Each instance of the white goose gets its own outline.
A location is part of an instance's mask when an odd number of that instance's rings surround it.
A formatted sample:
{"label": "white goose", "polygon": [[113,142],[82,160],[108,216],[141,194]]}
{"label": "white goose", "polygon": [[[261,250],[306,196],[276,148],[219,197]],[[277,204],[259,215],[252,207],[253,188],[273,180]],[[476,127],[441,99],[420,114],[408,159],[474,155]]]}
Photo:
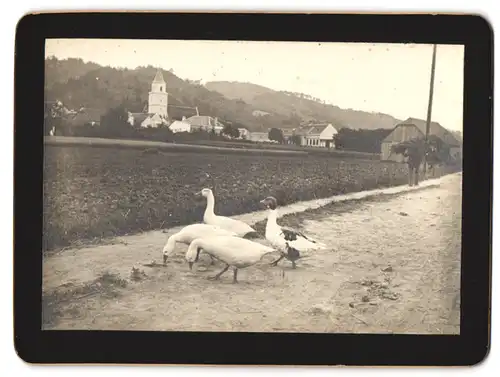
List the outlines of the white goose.
{"label": "white goose", "polygon": [[258,238],[259,236],[257,232],[251,227],[247,224],[239,220],[238,220],[223,216],[219,216],[214,213],[215,202],[215,198],[212,190],[208,188],[204,188],[196,195],[200,195],[206,198],[207,204],[204,214],[203,219],[204,223],[218,226],[222,228],[236,233],[239,237],[250,238]]}
{"label": "white goose", "polygon": [[282,252],[281,257],[270,264],[276,266],[284,257],[292,261],[293,268],[295,268],[295,260],[299,258],[295,258],[290,259],[288,255],[295,255],[290,253],[291,250],[300,253],[300,252],[309,251],[325,248],[326,245],[318,242],[298,231],[292,228],[281,226],[277,224],[277,201],[274,197],[270,196],[259,202],[264,205],[269,211],[268,217],[265,230],[265,236],[272,246]]}
{"label": "white goose", "polygon": [[[236,233],[219,227],[214,225],[204,224],[192,224],[185,227],[178,232],[174,234],[168,238],[167,242],[163,248],[163,264],[165,265],[169,256],[173,253],[175,249],[176,243],[182,243],[188,245],[195,239],[204,237],[213,236],[237,236]],[[212,264],[215,263],[212,256]]]}
{"label": "white goose", "polygon": [[238,269],[245,268],[255,264],[261,260],[266,255],[277,251],[268,246],[249,240],[237,237],[219,236],[209,237],[196,239],[190,244],[185,257],[189,264],[190,269],[192,269],[192,265],[198,260],[199,254],[202,250],[226,264],[225,268],[215,276],[208,278],[211,280],[217,280],[228,270],[231,265],[234,269],[233,274],[233,283],[237,283],[237,275]]}

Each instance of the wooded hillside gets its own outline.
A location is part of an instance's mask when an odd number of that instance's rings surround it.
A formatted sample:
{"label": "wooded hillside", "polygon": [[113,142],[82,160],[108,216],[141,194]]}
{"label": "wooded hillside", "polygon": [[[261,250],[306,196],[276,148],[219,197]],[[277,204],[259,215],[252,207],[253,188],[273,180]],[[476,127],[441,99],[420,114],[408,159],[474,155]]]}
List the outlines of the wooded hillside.
{"label": "wooded hillside", "polygon": [[256,84],[235,82],[217,81],[219,82],[209,82],[205,85],[208,89],[219,92],[228,98],[235,99],[240,99],[260,110],[273,114],[277,114],[295,119],[298,118],[308,122],[310,120],[322,122],[327,122],[352,129],[367,129],[371,130],[380,129],[391,129],[401,121],[389,115],[380,113],[372,113],[349,109],[342,109],[337,106],[331,105],[326,103],[322,100],[303,93],[297,93],[282,91],[276,91]]}

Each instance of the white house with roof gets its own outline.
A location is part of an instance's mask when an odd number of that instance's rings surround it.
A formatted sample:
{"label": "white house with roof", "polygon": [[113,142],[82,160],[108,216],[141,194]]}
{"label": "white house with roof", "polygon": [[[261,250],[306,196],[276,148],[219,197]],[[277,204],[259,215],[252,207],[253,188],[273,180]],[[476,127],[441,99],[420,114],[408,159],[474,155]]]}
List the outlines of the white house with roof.
{"label": "white house with roof", "polygon": [[191,125],[188,121],[187,123],[186,117],[183,117],[181,121],[177,120],[172,122],[169,127],[170,129],[173,133],[186,132],[191,132]]}
{"label": "white house with roof", "polygon": [[323,123],[321,124],[312,124],[305,126],[303,126],[295,130],[294,134],[299,136],[302,146],[318,147],[327,148],[335,148],[334,136],[339,132],[332,124],[328,123]]}
{"label": "white house with roof", "polygon": [[213,130],[218,134],[222,132],[224,125],[219,121],[217,117],[214,117],[202,115],[195,115],[184,120],[191,125],[191,132],[196,131],[200,131],[200,130],[204,131],[209,132]]}
{"label": "white house with roof", "polygon": [[166,91],[166,83],[159,68],[151,85],[151,89],[149,93],[148,102],[148,111],[141,113],[128,113],[128,122],[135,127],[150,128],[156,128],[168,124],[168,94]]}

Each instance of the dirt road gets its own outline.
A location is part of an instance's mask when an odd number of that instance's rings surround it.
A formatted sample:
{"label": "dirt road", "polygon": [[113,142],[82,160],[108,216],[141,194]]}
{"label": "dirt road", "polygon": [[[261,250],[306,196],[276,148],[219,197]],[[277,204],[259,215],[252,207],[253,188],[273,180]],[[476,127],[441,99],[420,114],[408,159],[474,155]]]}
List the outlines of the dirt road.
{"label": "dirt road", "polygon": [[[424,181],[421,189],[407,193],[395,188],[392,194],[342,202],[322,202],[306,212],[286,215],[279,220],[283,225],[293,225],[330,246],[327,250],[316,252],[298,263],[295,271],[287,261],[274,268],[267,265],[275,256],[266,257],[261,264],[238,272],[239,284],[231,284],[231,272],[215,282],[206,279],[222,269],[222,265],[209,266],[207,256],[201,258],[196,270],[190,271],[184,261],[185,245],[178,245],[179,252],[169,261],[168,267],[146,267],[141,264],[161,260],[161,249],[170,233],[152,232],[117,239],[113,244],[67,251],[44,260],[44,329],[174,330],[183,331],[258,331],[459,334],[461,217],[461,173],[440,178],[439,187]],[[262,231],[265,212],[240,216],[257,221],[256,228]],[[303,204],[297,204],[294,208],[282,209],[285,213],[294,211]],[[133,265],[140,270],[130,275]]]}

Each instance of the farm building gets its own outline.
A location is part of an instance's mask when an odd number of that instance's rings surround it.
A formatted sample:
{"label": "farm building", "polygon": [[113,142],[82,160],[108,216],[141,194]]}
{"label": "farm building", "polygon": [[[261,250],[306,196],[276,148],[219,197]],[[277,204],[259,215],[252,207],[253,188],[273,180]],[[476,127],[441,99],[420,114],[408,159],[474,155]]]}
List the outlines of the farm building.
{"label": "farm building", "polygon": [[295,129],[285,128],[281,129],[281,130],[283,134],[284,142],[284,144],[293,144],[293,142],[292,138],[295,134]]}
{"label": "farm building", "polygon": [[300,136],[301,146],[307,146],[329,148],[335,148],[334,137],[338,132],[338,131],[332,124],[328,123],[329,124],[324,123],[322,124],[312,124],[295,129],[295,135]]}
{"label": "farm building", "polygon": [[102,110],[93,108],[82,108],[76,112],[72,116],[68,116],[68,123],[72,126],[78,126],[89,125],[96,126],[100,125],[101,121],[101,117],[106,113]]}
{"label": "farm building", "polygon": [[[426,130],[426,122],[427,121],[411,117],[396,126],[388,136],[382,141],[381,150],[381,160],[390,160],[400,162],[404,162],[404,157],[399,154],[391,154],[391,147],[396,144],[416,138],[424,138]],[[448,149],[450,157],[459,161],[462,157],[462,143],[456,139],[452,133],[436,122],[431,122],[430,126],[429,135],[432,135],[438,138],[441,142],[443,147]]]}
{"label": "farm building", "polygon": [[140,128],[157,128],[166,124],[167,124],[167,119],[163,117],[157,113],[132,113],[128,112],[128,121],[132,126]]}
{"label": "farm building", "polygon": [[183,119],[179,121],[180,120],[177,120],[171,123],[169,127],[170,129],[173,133],[184,132],[190,132],[191,130],[191,124],[187,122],[185,117],[183,117]]}
{"label": "farm building", "polygon": [[224,126],[218,119],[217,117],[205,116],[199,115],[198,115],[187,118],[185,121],[191,125],[191,131],[195,131],[199,130],[210,131],[214,130],[218,134],[221,132]]}
{"label": "farm building", "polygon": [[269,139],[268,132],[261,132],[257,131],[255,132],[250,132],[249,135],[248,139],[255,142],[267,142],[271,141]]}
{"label": "farm building", "polygon": [[168,123],[168,94],[166,91],[166,84],[160,69],[159,68],[151,84],[151,91],[149,92],[148,103],[148,111],[141,113],[128,113],[128,122],[135,127],[150,128],[156,128],[164,125]]}

